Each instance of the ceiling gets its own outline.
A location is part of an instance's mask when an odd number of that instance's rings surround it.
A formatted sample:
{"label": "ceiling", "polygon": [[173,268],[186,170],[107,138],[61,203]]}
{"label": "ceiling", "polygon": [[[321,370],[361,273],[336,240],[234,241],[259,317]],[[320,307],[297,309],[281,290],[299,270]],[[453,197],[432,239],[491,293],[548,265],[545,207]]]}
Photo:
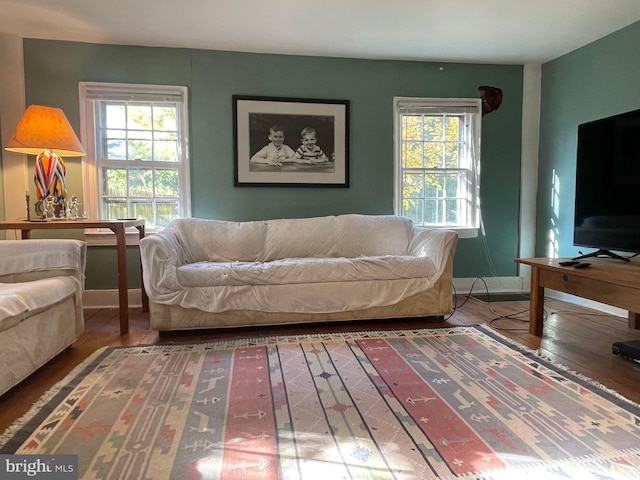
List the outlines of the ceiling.
{"label": "ceiling", "polygon": [[17,34],[23,37],[117,44],[180,47],[234,51],[377,59],[514,64],[544,63],[640,20],[640,0],[318,0],[312,1],[290,0],[0,0],[0,32]]}

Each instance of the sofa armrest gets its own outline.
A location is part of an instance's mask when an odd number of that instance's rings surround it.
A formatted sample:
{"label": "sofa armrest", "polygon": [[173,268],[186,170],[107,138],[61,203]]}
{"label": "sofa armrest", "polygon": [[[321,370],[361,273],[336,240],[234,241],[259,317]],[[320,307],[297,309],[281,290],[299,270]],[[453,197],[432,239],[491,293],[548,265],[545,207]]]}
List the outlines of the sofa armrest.
{"label": "sofa armrest", "polygon": [[414,226],[409,246],[409,255],[412,255],[431,258],[437,270],[436,276],[440,276],[446,268],[451,268],[456,247],[458,240],[458,234],[454,231],[445,229]]}
{"label": "sofa armrest", "polygon": [[6,240],[0,241],[0,277],[7,278],[12,278],[12,281],[23,281],[23,276],[28,275],[44,278],[48,276],[59,275],[61,271],[78,279],[81,285],[84,285],[84,279],[86,260],[86,243],[80,240],[70,239],[32,239],[28,240]]}
{"label": "sofa armrest", "polygon": [[140,252],[145,290],[151,299],[157,299],[161,296],[175,291],[179,284],[177,277],[177,268],[185,263],[185,251],[175,232],[166,229],[157,233],[149,235],[140,240]]}

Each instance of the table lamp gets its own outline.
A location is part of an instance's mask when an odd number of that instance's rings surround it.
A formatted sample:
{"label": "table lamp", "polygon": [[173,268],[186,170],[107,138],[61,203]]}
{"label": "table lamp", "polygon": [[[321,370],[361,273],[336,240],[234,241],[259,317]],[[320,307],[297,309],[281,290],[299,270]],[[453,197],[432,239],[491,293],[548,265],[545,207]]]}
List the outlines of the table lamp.
{"label": "table lamp", "polygon": [[84,156],[85,152],[82,145],[75,134],[64,113],[61,109],[36,105],[32,105],[27,108],[5,148],[9,151],[37,156],[34,168],[34,179],[39,199],[35,209],[39,214],[44,212],[44,200],[48,197],[53,197],[54,201],[63,203],[66,196],[65,176],[66,170],[63,159],[58,155],[67,156]]}

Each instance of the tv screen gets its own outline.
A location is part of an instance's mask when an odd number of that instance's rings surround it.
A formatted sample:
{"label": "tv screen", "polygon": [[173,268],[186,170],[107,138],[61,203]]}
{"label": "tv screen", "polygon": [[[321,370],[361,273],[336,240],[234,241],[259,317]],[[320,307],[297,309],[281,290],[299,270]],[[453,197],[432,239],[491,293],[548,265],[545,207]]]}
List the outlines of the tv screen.
{"label": "tv screen", "polygon": [[591,255],[606,255],[611,251],[640,253],[640,109],[630,112],[582,124],[578,128],[574,230],[574,245],[599,249]]}

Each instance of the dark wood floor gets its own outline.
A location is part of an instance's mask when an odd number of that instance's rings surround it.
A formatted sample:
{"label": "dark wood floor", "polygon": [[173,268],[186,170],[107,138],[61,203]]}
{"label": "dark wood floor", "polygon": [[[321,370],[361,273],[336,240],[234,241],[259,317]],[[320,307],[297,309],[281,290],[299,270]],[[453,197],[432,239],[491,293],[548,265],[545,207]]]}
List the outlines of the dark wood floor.
{"label": "dark wood floor", "polygon": [[[616,341],[640,339],[640,331],[628,328],[626,319],[609,315],[555,300],[546,300],[545,305],[547,316],[542,339],[528,334],[528,302],[505,302],[488,304],[472,298],[458,298],[458,308],[445,322],[426,322],[422,319],[350,322],[305,326],[285,326],[200,332],[186,334],[182,333],[161,336],[149,329],[149,315],[138,309],[130,309],[130,333],[119,335],[118,309],[85,310],[85,332],[78,341],[20,384],[0,397],[0,433],[24,414],[49,388],[62,379],[77,365],[97,349],[106,346],[149,344],[210,340],[223,337],[305,333],[311,331],[333,331],[451,326],[458,325],[488,324],[501,333],[531,349],[539,350],[551,360],[601,383],[635,402],[640,404],[640,365],[611,354],[611,344]],[[500,317],[520,313],[519,320]]]}

